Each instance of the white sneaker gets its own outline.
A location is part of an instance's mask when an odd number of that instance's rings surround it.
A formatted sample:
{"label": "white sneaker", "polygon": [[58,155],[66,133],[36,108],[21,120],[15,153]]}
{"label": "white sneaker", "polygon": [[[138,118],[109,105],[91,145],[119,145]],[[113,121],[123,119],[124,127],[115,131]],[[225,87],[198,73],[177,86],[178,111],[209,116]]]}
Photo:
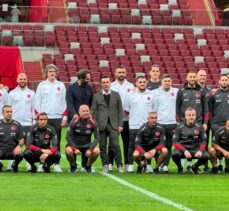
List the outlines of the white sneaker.
{"label": "white sneaker", "polygon": [[108,171],[112,171],[113,169],[113,165],[112,164],[108,164]]}
{"label": "white sneaker", "polygon": [[28,171],[26,172],[31,171],[31,166],[27,161],[26,164],[26,168],[27,166],[26,171]]}
{"label": "white sneaker", "polygon": [[95,168],[91,167],[91,172],[94,173],[96,172]]}
{"label": "white sneaker", "polygon": [[134,171],[133,165],[128,165],[127,172],[131,173],[132,172]]}
{"label": "white sneaker", "polygon": [[162,171],[166,173],[168,172],[168,166],[163,166]]}
{"label": "white sneaker", "polygon": [[44,172],[43,165],[44,164],[40,164],[37,170],[37,172]]}
{"label": "white sneaker", "polygon": [[54,164],[54,172],[59,173],[60,173],[64,171],[62,170],[60,165],[58,164]]}
{"label": "white sneaker", "polygon": [[85,168],[83,167],[81,167],[81,172],[86,173],[87,172]]}
{"label": "white sneaker", "polygon": [[12,165],[14,162],[14,160],[8,160],[7,169],[7,171],[11,171],[12,169]]}
{"label": "white sneaker", "polygon": [[146,173],[153,173],[153,170],[151,165],[147,165],[146,169]]}

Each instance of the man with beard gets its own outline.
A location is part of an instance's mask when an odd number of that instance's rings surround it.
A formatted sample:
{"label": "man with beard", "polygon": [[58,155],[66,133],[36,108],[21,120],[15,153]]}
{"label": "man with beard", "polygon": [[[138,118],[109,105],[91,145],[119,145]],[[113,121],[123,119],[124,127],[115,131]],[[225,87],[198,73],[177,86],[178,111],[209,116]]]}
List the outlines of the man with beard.
{"label": "man with beard", "polygon": [[[55,128],[57,134],[58,146],[58,151],[60,151],[61,133],[62,127],[63,127],[67,125],[67,120],[66,95],[66,90],[65,86],[63,82],[57,80],[58,69],[55,65],[51,64],[50,64],[46,66],[45,71],[45,76],[46,80],[40,83],[37,88],[36,93],[35,104],[35,108],[36,114],[38,114],[42,112],[46,112],[48,116],[48,124],[49,124]],[[62,172],[62,170],[60,166],[58,161],[54,166],[54,172]],[[43,171],[43,169],[41,165],[38,169],[38,171]]]}
{"label": "man with beard", "polygon": [[145,123],[147,122],[147,116],[149,112],[153,111],[153,104],[152,93],[150,90],[146,89],[146,85],[147,81],[145,75],[140,73],[136,75],[136,89],[126,96],[126,99],[124,105],[124,109],[127,114],[129,114],[129,127],[130,135],[128,151],[129,165],[127,170],[128,172],[132,172],[134,171],[133,166],[133,156],[135,144],[135,141],[138,129]]}
{"label": "man with beard", "polygon": [[[178,91],[177,95],[176,106],[176,116],[177,122],[181,122],[185,120],[185,112],[186,108],[191,107],[195,109],[196,113],[196,121],[201,124],[203,124],[204,129],[206,132],[207,128],[207,124],[209,119],[208,105],[206,97],[204,95],[203,91],[200,86],[200,85],[197,84],[197,80],[196,73],[194,72],[189,72],[186,79],[187,81],[182,88]],[[187,172],[191,172],[191,166],[192,162],[191,159],[188,159],[187,166]]]}
{"label": "man with beard", "polygon": [[[8,103],[12,108],[13,114],[12,112],[13,118],[13,119],[19,122],[23,127],[26,135],[32,125],[35,118],[35,107],[34,109],[35,103],[35,95],[34,91],[33,91],[27,87],[27,77],[25,73],[20,73],[17,78],[17,80],[18,86],[9,93],[8,99]],[[29,165],[27,165],[27,172],[31,169]],[[11,164],[9,164],[7,169],[11,169]]]}
{"label": "man with beard", "polygon": [[[220,87],[214,94],[210,95],[209,100],[209,111],[211,115],[211,127],[213,136],[213,140],[214,140],[214,136],[217,129],[225,125],[225,123],[229,117],[229,80],[228,75],[224,74],[223,73],[220,77],[219,83]],[[226,166],[225,170],[229,172],[229,163],[227,159],[225,159],[226,161]],[[222,171],[223,169],[221,160],[219,160],[219,171]]]}
{"label": "man with beard", "polygon": [[90,107],[92,103],[93,97],[93,92],[92,88],[88,84],[90,81],[90,74],[89,70],[85,69],[83,69],[79,71],[77,75],[78,79],[76,82],[69,86],[66,93],[66,99],[68,114],[68,122],[70,122],[73,117],[77,117],[80,105],[85,104],[89,106]]}
{"label": "man with beard", "polygon": [[173,138],[173,145],[175,148],[172,153],[172,158],[178,168],[178,173],[183,173],[183,167],[181,164],[181,160],[182,158],[191,159],[198,159],[196,163],[195,164],[191,166],[191,170],[194,174],[198,174],[198,167],[204,164],[209,159],[209,155],[205,149],[206,145],[206,135],[203,127],[201,123],[196,122],[196,112],[194,108],[190,107],[188,107],[185,111],[185,121],[181,123],[176,127]]}
{"label": "man with beard", "polygon": [[[122,66],[118,66],[115,71],[115,75],[116,79],[115,81],[111,83],[111,90],[118,92],[121,98],[122,104],[124,108],[124,101],[126,97],[134,88],[133,84],[132,84],[126,80],[126,69]],[[129,163],[128,160],[128,156],[129,136],[129,129],[128,114],[127,116],[125,112],[123,114],[123,130],[121,133],[123,144],[124,156],[124,160],[125,168],[127,169]],[[108,155],[109,163],[108,167],[109,171],[112,171],[112,167],[114,158],[113,150],[112,152],[111,148],[109,144],[109,150]]]}
{"label": "man with beard", "polygon": [[[229,120],[228,118],[224,126],[220,127],[215,133],[215,135],[212,143],[212,147],[208,149],[210,156],[210,160],[212,164],[212,173],[218,174],[219,170],[217,166],[217,159],[218,157],[221,161],[224,156],[226,160],[227,159],[229,158]],[[226,166],[225,171],[225,172],[229,172],[229,170]]]}
{"label": "man with beard", "polygon": [[159,88],[154,90],[152,93],[154,97],[154,108],[153,110],[157,112],[157,122],[163,126],[165,130],[166,143],[166,147],[168,151],[168,153],[163,163],[162,169],[161,170],[165,173],[169,172],[168,171],[168,167],[171,155],[172,143],[172,139],[174,131],[176,127],[176,100],[178,89],[173,87],[172,86],[172,80],[169,74],[164,74],[166,75],[163,75],[161,80],[163,85]]}
{"label": "man with beard", "polygon": [[150,71],[149,70],[150,78],[147,83],[147,89],[149,90],[153,90],[159,88],[160,84],[161,86],[160,76],[160,72],[159,65],[155,64],[153,66],[152,64]]}
{"label": "man with beard", "polygon": [[155,112],[150,112],[148,115],[147,119],[147,123],[143,124],[139,129],[137,135],[135,145],[135,150],[133,155],[134,159],[138,165],[137,172],[138,173],[142,173],[147,162],[147,160],[152,159],[154,156],[156,159],[156,167],[152,170],[155,174],[159,173],[159,167],[164,160],[167,154],[167,150],[165,146],[165,131],[163,127],[159,124],[157,122],[157,113]]}

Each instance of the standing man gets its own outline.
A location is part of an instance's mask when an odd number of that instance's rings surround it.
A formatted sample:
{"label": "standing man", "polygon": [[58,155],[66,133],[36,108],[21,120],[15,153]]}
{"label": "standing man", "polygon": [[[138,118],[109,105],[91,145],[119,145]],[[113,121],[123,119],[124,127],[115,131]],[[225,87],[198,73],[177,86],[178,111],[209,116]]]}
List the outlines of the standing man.
{"label": "standing man", "polygon": [[201,123],[196,122],[196,112],[194,108],[190,107],[188,107],[185,111],[185,121],[177,126],[174,133],[173,140],[173,144],[175,148],[173,152],[172,153],[172,158],[178,168],[178,173],[183,173],[183,167],[181,164],[181,160],[182,158],[191,159],[198,159],[196,163],[195,164],[191,166],[191,170],[194,174],[198,174],[198,167],[206,163],[209,158],[209,156],[206,150],[205,151],[206,145],[206,135],[203,127]]}
{"label": "standing man", "polygon": [[[3,160],[7,159],[8,160],[14,160],[13,164],[12,164],[11,168],[13,172],[18,172],[18,166],[21,161],[22,161],[23,157],[22,148],[24,144],[25,134],[23,128],[20,123],[12,119],[12,110],[11,106],[7,105],[4,105],[2,109],[3,117],[3,118],[0,122],[0,159]],[[3,169],[3,165],[0,161],[0,173]]]}
{"label": "standing man", "polygon": [[[35,105],[36,113],[37,114],[41,112],[46,112],[48,116],[48,124],[49,124],[55,128],[57,134],[58,144],[58,151],[60,151],[61,131],[62,127],[66,126],[67,122],[67,118],[66,101],[65,102],[66,96],[66,89],[64,83],[61,82],[57,80],[57,77],[58,69],[55,65],[51,64],[46,66],[45,70],[45,74],[46,80],[40,83],[37,88],[36,93]],[[62,170],[60,166],[58,161],[54,166],[54,171],[57,172],[62,172]]]}
{"label": "standing man", "polygon": [[[196,121],[203,125],[205,131],[207,130],[207,126],[209,118],[208,105],[206,97],[204,95],[203,91],[199,85],[197,83],[197,77],[195,72],[189,72],[187,75],[186,79],[187,81],[182,88],[178,91],[177,95],[176,106],[176,116],[177,122],[181,122],[185,120],[185,110],[189,107],[193,107],[196,111]],[[192,161],[191,159],[188,159],[187,166],[187,172],[191,172],[191,167]]]}
{"label": "standing man", "polygon": [[159,88],[154,90],[152,93],[154,97],[153,108],[153,110],[157,112],[157,122],[163,126],[165,130],[166,143],[165,145],[168,151],[168,153],[163,163],[162,171],[166,173],[168,172],[168,167],[171,155],[172,143],[173,134],[176,127],[176,100],[178,89],[172,87],[172,80],[169,74],[164,74],[166,75],[163,75],[161,80],[163,85]]}
{"label": "standing man", "polygon": [[[207,102],[211,91],[211,88],[206,84],[207,74],[205,70],[202,69],[197,72],[197,83],[201,88],[203,92],[203,94],[205,98],[206,101],[207,99]],[[208,121],[206,133],[207,137],[207,141],[206,150],[208,150],[208,146],[210,135],[210,121]],[[202,169],[206,172],[208,172],[209,171],[208,162],[204,164],[204,169]]]}
{"label": "standing man", "polygon": [[[211,115],[210,120],[211,118],[211,126],[213,137],[214,140],[216,130],[225,125],[225,123],[229,117],[229,79],[227,74],[222,74],[220,77],[219,84],[220,88],[216,90],[216,92],[209,96],[209,111]],[[219,160],[219,171],[222,171],[223,169],[222,164],[222,160]],[[226,165],[226,169],[229,169],[229,163],[226,157],[225,161]]]}
{"label": "standing man", "polygon": [[27,161],[31,166],[31,172],[35,173],[36,171],[37,173],[37,167],[35,166],[35,162],[40,162],[45,173],[50,173],[50,166],[54,163],[58,162],[59,159],[60,161],[60,153],[58,150],[58,144],[57,135],[55,129],[50,125],[48,125],[48,118],[46,112],[42,112],[38,114],[37,119],[37,124],[34,124],[30,129],[27,135],[27,141],[26,146],[27,148],[24,153],[24,156]]}
{"label": "standing man", "polygon": [[[8,98],[8,87],[5,88],[3,84],[0,84],[0,110],[2,111],[3,106],[7,104]],[[0,114],[0,119],[3,119],[3,115],[1,111]]]}
{"label": "standing man", "polygon": [[147,89],[149,90],[153,90],[159,88],[159,86],[161,86],[160,76],[160,72],[159,65],[155,64],[153,66],[152,64],[150,71],[149,70],[150,78],[147,83]]}
{"label": "standing man", "polygon": [[103,167],[103,172],[108,174],[108,166],[107,143],[107,139],[109,136],[109,142],[114,152],[116,164],[117,164],[117,168],[119,173],[123,173],[122,158],[118,138],[120,132],[121,134],[123,127],[123,111],[121,99],[118,93],[110,89],[111,85],[110,76],[102,75],[100,81],[102,90],[95,94],[91,108],[92,115],[95,118],[98,125],[100,135],[100,139],[99,143],[100,147],[100,155]]}
{"label": "standing man", "polygon": [[[130,137],[128,151],[129,165],[127,170],[128,172],[132,172],[134,171],[133,166],[133,156],[135,144],[135,141],[138,129],[145,123],[147,122],[147,116],[149,112],[153,111],[153,104],[152,93],[150,90],[146,89],[146,85],[147,81],[145,75],[141,74],[137,74],[136,79],[136,89],[126,96],[125,105],[124,109],[127,114],[129,114],[129,125]],[[147,165],[147,167],[146,171],[151,172],[153,172],[151,165]]]}
{"label": "standing man", "polygon": [[[27,77],[25,73],[20,73],[17,78],[17,80],[18,86],[9,93],[8,99],[8,103],[12,108],[13,114],[13,119],[19,122],[23,127],[26,135],[33,123],[33,121],[35,117],[35,107],[34,109],[35,103],[35,95],[34,91],[33,91],[27,87]],[[31,170],[30,166],[28,164],[27,167],[27,171]]]}
{"label": "standing man", "polygon": [[154,156],[156,159],[156,166],[153,170],[154,173],[159,173],[159,167],[164,160],[167,154],[167,150],[165,146],[165,132],[163,127],[157,123],[157,113],[155,112],[150,112],[147,119],[147,123],[143,124],[138,130],[135,144],[135,150],[133,156],[137,164],[138,164],[137,173],[142,173],[146,164],[148,159],[152,159]]}
{"label": "standing man", "polygon": [[90,107],[92,103],[93,97],[93,91],[90,85],[87,84],[90,82],[90,73],[88,69],[83,69],[79,71],[77,75],[78,79],[76,82],[69,86],[66,93],[66,99],[68,114],[68,122],[70,122],[73,117],[78,116],[78,113],[80,105],[85,104],[89,106]]}
{"label": "standing man", "polygon": [[[118,92],[121,98],[122,104],[123,108],[124,106],[124,102],[126,97],[134,88],[133,84],[132,84],[126,80],[126,69],[122,66],[118,66],[115,71],[115,75],[116,79],[115,81],[111,83],[111,90]],[[128,116],[124,111],[123,116],[123,130],[121,133],[123,143],[124,159],[125,168],[127,169],[129,164],[128,157],[129,136],[129,127]],[[114,158],[114,155],[112,149],[111,151],[109,146],[109,153],[108,151],[109,161],[109,167],[108,165],[109,171],[112,171],[112,166]]]}
{"label": "standing man", "polygon": [[[79,108],[79,116],[76,116],[72,119],[68,128],[67,137],[66,156],[70,164],[70,168],[69,172],[74,173],[77,171],[76,156],[81,154],[82,158],[82,167],[85,168],[86,172],[90,173],[92,172],[91,167],[98,157],[100,152],[98,148],[95,146],[98,144],[99,140],[99,132],[95,121],[89,114],[89,107],[86,105],[81,105]],[[94,136],[94,140],[92,143],[91,140],[92,133]]]}

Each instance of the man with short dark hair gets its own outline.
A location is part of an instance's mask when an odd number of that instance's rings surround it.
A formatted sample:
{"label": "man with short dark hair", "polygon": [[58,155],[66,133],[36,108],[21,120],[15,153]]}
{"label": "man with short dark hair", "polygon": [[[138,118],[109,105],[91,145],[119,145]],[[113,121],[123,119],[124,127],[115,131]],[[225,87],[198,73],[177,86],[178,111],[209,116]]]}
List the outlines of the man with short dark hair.
{"label": "man with short dark hair", "polygon": [[[79,114],[78,116],[73,118],[69,125],[67,133],[67,137],[66,156],[70,164],[70,168],[69,172],[74,173],[77,171],[76,156],[81,154],[82,158],[82,166],[86,171],[86,172],[90,173],[92,172],[91,167],[92,165],[96,160],[99,155],[100,151],[99,150],[96,146],[99,141],[99,132],[95,120],[90,116],[89,111],[89,107],[86,105],[81,105],[79,108]],[[91,140],[92,133],[94,136],[94,140],[92,143]]]}
{"label": "man with short dark hair", "polygon": [[198,167],[204,164],[209,159],[209,155],[205,149],[206,145],[206,135],[203,127],[201,123],[196,122],[196,112],[194,108],[190,107],[188,107],[185,111],[185,121],[181,123],[176,127],[173,138],[173,145],[175,148],[173,152],[172,153],[172,158],[178,168],[178,173],[183,173],[183,167],[181,164],[181,159],[183,158],[192,159],[198,159],[198,160],[195,164],[191,166],[191,170],[194,174],[198,174]]}
{"label": "man with short dark hair", "polygon": [[59,160],[61,156],[59,151],[58,150],[58,144],[57,135],[55,130],[52,126],[48,124],[48,118],[47,113],[43,112],[37,115],[37,123],[31,127],[28,133],[27,134],[27,139],[26,146],[27,148],[24,153],[24,156],[26,160],[31,166],[31,172],[37,172],[37,168],[35,165],[36,162],[40,162],[44,171],[44,172],[49,173],[50,171],[50,166],[55,163]]}
{"label": "man with short dark hair", "polygon": [[92,103],[93,97],[93,90],[91,86],[87,84],[90,82],[90,71],[87,69],[82,69],[78,72],[77,76],[78,80],[76,82],[69,86],[66,93],[66,99],[68,114],[68,121],[69,123],[74,116],[77,118],[80,105],[84,104],[89,106],[90,107]]}
{"label": "man with short dark hair", "polygon": [[[212,164],[212,173],[218,174],[219,170],[217,166],[217,159],[218,157],[221,161],[224,156],[227,160],[229,157],[229,120],[228,118],[225,124],[225,125],[217,129],[214,135],[212,146],[208,151],[210,155],[210,160]],[[224,169],[226,173],[229,173],[229,170],[226,165],[225,169]]]}
{"label": "man with short dark hair", "polygon": [[153,170],[154,173],[159,173],[159,167],[164,160],[167,154],[167,149],[165,146],[165,132],[163,127],[157,123],[157,113],[155,112],[150,112],[148,115],[147,119],[147,123],[143,124],[138,130],[135,143],[135,150],[133,155],[134,159],[138,165],[137,172],[138,173],[142,173],[146,164],[147,164],[147,160],[152,159],[154,156],[156,159],[156,166]]}
{"label": "man with short dark hair", "polygon": [[122,132],[123,126],[123,113],[122,102],[120,96],[117,92],[110,90],[111,84],[110,77],[106,75],[102,75],[100,81],[102,90],[95,94],[91,108],[91,112],[98,125],[100,136],[99,147],[100,145],[100,155],[103,167],[103,172],[108,174],[108,166],[107,143],[107,139],[109,136],[109,143],[110,143],[115,156],[115,160],[117,165],[117,169],[120,174],[124,172],[123,168],[121,152],[118,139],[118,135]]}
{"label": "man with short dark hair", "polygon": [[153,90],[159,88],[160,84],[161,86],[160,75],[160,70],[159,65],[155,64],[153,66],[152,64],[150,71],[149,70],[150,78],[147,83],[147,89],[149,90]]}
{"label": "man with short dark hair", "polygon": [[[4,105],[2,109],[3,117],[3,118],[0,122],[0,159],[3,160],[7,159],[8,160],[14,160],[13,164],[12,165],[12,171],[14,172],[18,172],[18,166],[21,161],[22,161],[23,157],[22,148],[24,144],[25,134],[23,128],[20,123],[12,119],[12,110],[11,106],[7,105]],[[0,173],[3,169],[3,165],[0,161]]]}

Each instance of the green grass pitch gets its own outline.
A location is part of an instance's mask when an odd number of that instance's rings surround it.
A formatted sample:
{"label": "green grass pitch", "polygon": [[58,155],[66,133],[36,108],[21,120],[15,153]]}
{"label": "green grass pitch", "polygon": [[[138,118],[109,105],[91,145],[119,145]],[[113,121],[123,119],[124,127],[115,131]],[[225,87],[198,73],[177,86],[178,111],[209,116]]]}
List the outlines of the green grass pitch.
{"label": "green grass pitch", "polygon": [[[9,211],[12,210],[66,210],[122,210],[178,210],[178,209],[151,198],[137,191],[116,182],[105,176],[100,173],[101,169],[100,158],[95,165],[97,172],[93,174],[89,174],[78,172],[75,174],[68,174],[69,167],[66,158],[62,157],[61,161],[61,165],[64,169],[64,173],[52,173],[48,174],[42,173],[33,174],[25,172],[25,161],[19,167],[20,172],[16,174],[4,172],[0,173],[0,182],[1,186],[0,197],[0,211],[5,210]],[[216,210],[218,211],[229,210],[229,174],[211,175],[207,174],[195,175],[177,175],[175,165],[171,162],[170,169],[171,173],[167,175],[159,174],[161,175],[144,174],[140,175],[124,173],[118,175],[114,169],[114,175],[134,185],[142,188],[172,201],[183,205],[193,210]],[[65,130],[64,130],[62,142],[62,150],[66,144],[65,137]]]}

